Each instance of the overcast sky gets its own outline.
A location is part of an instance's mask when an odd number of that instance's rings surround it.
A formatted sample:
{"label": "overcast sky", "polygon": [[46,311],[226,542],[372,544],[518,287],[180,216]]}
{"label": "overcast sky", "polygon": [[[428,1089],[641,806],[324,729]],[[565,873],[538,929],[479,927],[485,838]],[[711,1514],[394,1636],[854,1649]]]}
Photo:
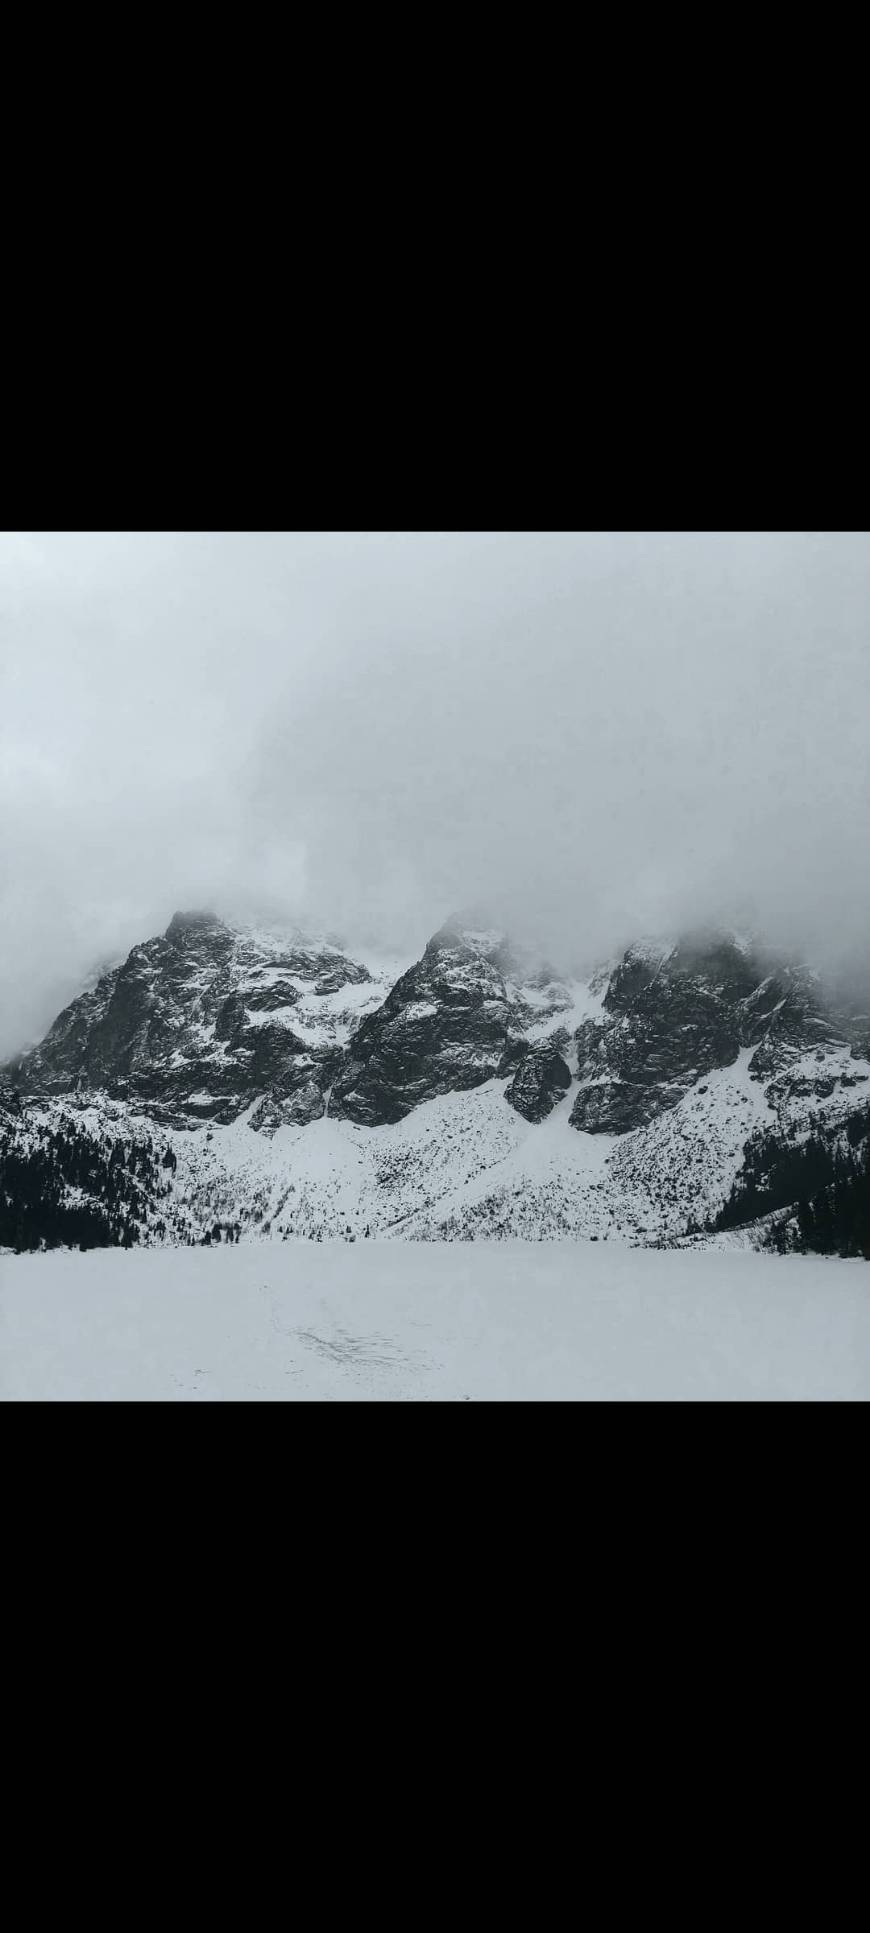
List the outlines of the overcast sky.
{"label": "overcast sky", "polygon": [[51,535],[0,535],[0,1055],[41,1033],[93,964],[164,928],[176,907],[211,905],[226,913],[313,916],[359,942],[375,938],[412,956],[454,907],[495,902],[550,949],[590,960],[626,943],[633,933],[719,915],[757,921],[774,939],[828,956],[870,957],[870,540],[867,535],[279,534]]}

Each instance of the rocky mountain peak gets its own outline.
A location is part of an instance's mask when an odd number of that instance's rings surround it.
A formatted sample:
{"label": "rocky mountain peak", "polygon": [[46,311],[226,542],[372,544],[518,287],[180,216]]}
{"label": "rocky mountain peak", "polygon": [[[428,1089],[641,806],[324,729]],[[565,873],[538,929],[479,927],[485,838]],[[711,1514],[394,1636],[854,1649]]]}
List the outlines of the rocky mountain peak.
{"label": "rocky mountain peak", "polygon": [[632,945],[610,975],[600,1019],[588,1022],[577,1034],[579,1091],[572,1110],[572,1124],[586,1131],[626,1133],[676,1106],[691,1085],[716,1068],[732,1065],[743,1048],[755,1048],[749,1063],[750,1074],[760,1081],[808,1052],[820,1053],[826,1043],[845,1046],[822,1002],[817,977],[804,968],[779,961],[730,932],[710,929],[687,934],[668,944]]}
{"label": "rocky mountain peak", "polygon": [[98,1091],[145,1109],[157,1120],[187,1122],[209,1117],[226,1123],[266,1097],[270,1103],[260,1119],[271,1128],[283,1120],[306,1121],[324,1110],[326,1094],[345,1043],[365,1012],[378,1005],[389,990],[389,975],[376,975],[326,942],[308,940],[295,928],[291,935],[231,926],[209,911],[178,911],[163,934],[134,946],[125,960],[102,977],[60,1014],[41,1045],[19,1059],[17,1075],[33,1092]]}
{"label": "rocky mountain peak", "polygon": [[165,931],[165,939],[182,942],[203,934],[227,932],[222,920],[208,910],[196,910],[192,911],[175,911]]}
{"label": "rocky mountain peak", "polygon": [[[202,1239],[219,1203],[228,1222],[268,1228],[274,1212],[284,1233],[348,1232],[358,1190],[359,1231],[404,1227],[413,1204],[416,1232],[560,1234],[624,1228],[645,1238],[684,1229],[722,1207],[752,1134],[754,1172],[772,1168],[809,1132],[867,1134],[870,1067],[853,1035],[867,1023],[859,987],[852,997],[848,1030],[826,1005],[817,976],[736,934],[712,930],[639,941],[591,975],[564,973],[495,924],[456,915],[443,923],[408,969],[353,957],[334,939],[228,923],[201,911],[175,914],[167,929],[97,976],[56,1020],[40,1045],[0,1070],[0,1152],[7,1147],[7,1194],[21,1188],[26,1170],[38,1204],[42,1160],[60,1164],[74,1222],[81,1190],[119,1206],[124,1227]],[[322,1133],[306,1130],[327,1115]]]}

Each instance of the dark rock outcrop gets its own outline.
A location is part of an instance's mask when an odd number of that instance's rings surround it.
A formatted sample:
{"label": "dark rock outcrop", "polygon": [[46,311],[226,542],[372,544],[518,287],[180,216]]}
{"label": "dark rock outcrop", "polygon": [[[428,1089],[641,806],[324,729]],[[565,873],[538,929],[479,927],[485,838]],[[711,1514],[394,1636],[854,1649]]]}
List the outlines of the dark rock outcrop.
{"label": "dark rock outcrop", "polygon": [[[630,1239],[693,1240],[725,1214],[735,1227],[763,1212],[786,1217],[807,1134],[816,1135],[831,1163],[867,1131],[870,1066],[850,1044],[867,1007],[855,994],[848,1031],[825,1004],[815,976],[722,935],[697,936],[666,947],[635,946],[591,977],[566,979],[485,927],[452,919],[394,984],[373,961],[371,971],[328,941],[230,928],[209,914],[177,914],[164,934],[135,947],[63,1012],[39,1047],[0,1068],[0,1202],[10,1246],[50,1241],[225,1240],[259,1229],[291,1235],[352,1232],[354,1189],[359,1191],[357,1231],[550,1236],[627,1229]],[[272,1156],[255,1142],[288,1126],[301,1131],[329,1112],[359,1126],[398,1123],[432,1098],[485,1085],[492,1090],[391,1133],[287,1137]],[[541,1161],[511,1112],[539,1125],[568,1097],[563,1113],[577,1129],[620,1137],[588,1163],[555,1132]],[[242,1117],[254,1131],[240,1163],[239,1137],[219,1131]]]}
{"label": "dark rock outcrop", "polygon": [[93,1090],[137,1104],[167,1124],[185,1117],[229,1122],[254,1102],[268,1101],[263,1120],[307,1121],[324,1112],[326,1091],[336,1072],[335,1023],[328,1019],[294,1023],[304,989],[319,996],[370,981],[369,971],[331,946],[296,944],[283,948],[229,927],[210,913],[176,913],[164,934],[133,948],[123,964],[112,969],[60,1014],[40,1046],[14,1063],[14,1076],[22,1091],[55,1094]]}
{"label": "dark rock outcrop", "polygon": [[556,1048],[547,1042],[529,1051],[521,1059],[513,1079],[505,1091],[505,1099],[528,1121],[538,1123],[547,1117],[571,1084],[570,1069]]}
{"label": "dark rock outcrop", "polygon": [[839,1037],[821,1005],[815,978],[804,970],[771,963],[730,937],[689,938],[668,949],[630,948],[610,978],[601,1020],[587,1022],[576,1032],[579,1090],[570,1116],[573,1125],[587,1132],[626,1133],[676,1105],[689,1087],[716,1068],[733,1064],[742,1048],[757,1047],[749,1063],[750,1074],[759,1081],[793,1065],[797,1057]]}
{"label": "dark rock outcrop", "polygon": [[363,1124],[380,1124],[400,1120],[421,1102],[446,1092],[474,1088],[497,1074],[509,1041],[518,1028],[503,976],[492,954],[499,949],[478,943],[450,924],[432,936],[421,959],[398,980],[384,1004],[363,1022],[351,1041],[347,1063],[337,1078],[330,1100],[330,1113]]}

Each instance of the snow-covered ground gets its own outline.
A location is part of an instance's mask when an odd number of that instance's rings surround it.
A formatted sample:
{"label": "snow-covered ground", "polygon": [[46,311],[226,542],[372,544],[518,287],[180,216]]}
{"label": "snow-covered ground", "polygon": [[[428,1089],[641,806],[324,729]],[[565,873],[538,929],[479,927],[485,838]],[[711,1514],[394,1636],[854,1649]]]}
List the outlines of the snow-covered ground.
{"label": "snow-covered ground", "polygon": [[227,1247],[71,1252],[0,1257],[0,1399],[140,1400],[857,1399],[870,1398],[870,1268],[863,1262],[765,1256],[736,1249],[669,1252],[576,1240],[569,1242],[357,1243],[300,1241]]}

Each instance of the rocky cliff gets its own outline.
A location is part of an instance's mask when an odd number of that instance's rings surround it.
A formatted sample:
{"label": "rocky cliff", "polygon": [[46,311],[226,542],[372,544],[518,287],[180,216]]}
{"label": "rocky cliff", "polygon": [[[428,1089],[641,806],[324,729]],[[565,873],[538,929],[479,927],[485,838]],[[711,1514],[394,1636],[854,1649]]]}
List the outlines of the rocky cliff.
{"label": "rocky cliff", "polygon": [[862,1145],[870,1115],[870,1062],[864,1057],[860,1007],[853,1027],[826,999],[818,977],[731,933],[710,933],[636,945],[584,981],[565,974],[494,931],[457,917],[437,931],[410,967],[361,959],[332,938],[229,926],[207,913],[176,914],[165,933],[140,944],[60,1014],[41,1045],[0,1071],[0,1229],[39,1231],[39,1199],[52,1200],[51,1227],[111,1228],[119,1240],[199,1240],[253,1235],[545,1236],[582,1234],[642,1241],[681,1240],[740,1220],[740,1201],[783,1207],[798,1150],[809,1134],[829,1148]]}
{"label": "rocky cliff", "polygon": [[[735,1062],[742,1048],[752,1047],[749,1073],[761,1083],[809,1056],[824,1068],[829,1050],[849,1056],[850,1043],[824,1010],[817,980],[805,970],[771,962],[760,950],[726,935],[688,938],[660,950],[651,946],[630,947],[610,978],[600,1018],[585,1023],[576,1036],[579,1086],[570,1117],[575,1127],[591,1132],[630,1132],[678,1103],[691,1086],[715,1069]],[[808,1076],[804,1071],[800,1079],[823,1083],[832,1078],[828,1072]]]}
{"label": "rocky cliff", "polygon": [[342,1057],[343,1048],[362,1011],[381,1002],[389,983],[326,942],[231,928],[208,913],[175,913],[165,933],[140,945],[60,1014],[42,1043],[7,1070],[22,1092],[98,1092],[148,1108],[157,1120],[209,1119],[226,1124],[256,1103],[259,1126],[312,1120],[324,1111],[326,1093]]}

